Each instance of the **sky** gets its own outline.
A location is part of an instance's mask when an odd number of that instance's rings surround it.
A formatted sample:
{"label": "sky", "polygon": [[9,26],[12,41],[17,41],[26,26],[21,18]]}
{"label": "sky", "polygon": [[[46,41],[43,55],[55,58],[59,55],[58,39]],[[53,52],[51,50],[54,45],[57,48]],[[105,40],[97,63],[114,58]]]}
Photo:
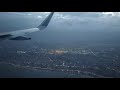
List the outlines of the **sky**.
{"label": "sky", "polygon": [[[113,42],[117,44],[120,40],[119,41],[120,35],[119,36],[120,30],[120,12],[55,12],[54,16],[52,17],[51,21],[48,26],[46,30],[39,33],[37,32],[33,34],[31,34],[32,40],[34,41],[36,40],[40,42],[49,42],[53,43],[58,42],[68,43],[70,42],[72,43],[79,42],[83,43],[83,41],[90,42],[94,41],[95,42],[101,42],[101,40],[105,42],[109,42],[113,43]],[[0,12],[0,32],[11,31],[17,30],[30,28],[37,27],[45,18],[50,12]]]}
{"label": "sky", "polygon": [[[64,27],[64,29],[69,30],[71,30],[76,29],[74,30],[82,29],[91,30],[89,29],[94,30],[107,28],[110,29],[108,28],[113,28],[114,30],[118,30],[120,27],[119,20],[120,22],[120,13],[118,12],[56,12],[53,18],[52,23],[52,24],[56,29]],[[23,15],[27,17],[28,18],[36,18],[41,19],[45,18],[48,14],[50,12],[28,12],[26,13],[15,13],[18,15]]]}
{"label": "sky", "polygon": [[[54,28],[60,30],[58,29],[64,30],[62,29],[69,30],[79,30],[77,29],[82,30],[91,30],[106,29],[106,30],[110,28],[112,29],[110,30],[115,29],[112,31],[119,30],[120,26],[119,21],[120,23],[120,12],[55,12],[53,19],[51,22],[51,26],[54,27]],[[9,18],[13,16],[14,19],[20,19],[18,18],[22,17],[26,19],[32,19],[37,20],[36,23],[37,26],[37,21],[42,20],[51,12],[2,12],[1,13],[10,15],[6,17],[10,17]],[[32,21],[31,23],[33,23]]]}

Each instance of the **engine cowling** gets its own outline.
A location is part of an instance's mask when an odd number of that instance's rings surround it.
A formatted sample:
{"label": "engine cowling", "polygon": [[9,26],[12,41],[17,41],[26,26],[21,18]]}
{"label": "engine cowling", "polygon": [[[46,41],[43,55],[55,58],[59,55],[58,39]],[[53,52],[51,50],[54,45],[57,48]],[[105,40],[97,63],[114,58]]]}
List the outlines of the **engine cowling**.
{"label": "engine cowling", "polygon": [[8,39],[11,40],[30,40],[31,38],[20,36],[16,37],[15,37]]}

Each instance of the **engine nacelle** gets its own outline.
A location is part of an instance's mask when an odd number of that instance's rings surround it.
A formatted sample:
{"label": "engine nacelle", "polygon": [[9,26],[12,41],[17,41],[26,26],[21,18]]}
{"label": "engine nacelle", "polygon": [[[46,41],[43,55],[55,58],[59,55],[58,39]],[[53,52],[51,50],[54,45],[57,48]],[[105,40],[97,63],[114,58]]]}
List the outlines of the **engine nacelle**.
{"label": "engine nacelle", "polygon": [[12,38],[8,39],[10,40],[30,40],[31,38],[20,36]]}

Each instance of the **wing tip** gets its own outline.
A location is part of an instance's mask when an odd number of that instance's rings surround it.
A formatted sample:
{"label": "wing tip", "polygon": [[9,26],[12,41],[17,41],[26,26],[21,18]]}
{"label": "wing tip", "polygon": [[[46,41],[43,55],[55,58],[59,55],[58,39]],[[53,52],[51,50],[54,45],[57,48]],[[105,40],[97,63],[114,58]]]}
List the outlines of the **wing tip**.
{"label": "wing tip", "polygon": [[39,28],[39,30],[41,30],[45,29],[48,25],[54,13],[55,12],[51,12],[45,19],[37,28]]}

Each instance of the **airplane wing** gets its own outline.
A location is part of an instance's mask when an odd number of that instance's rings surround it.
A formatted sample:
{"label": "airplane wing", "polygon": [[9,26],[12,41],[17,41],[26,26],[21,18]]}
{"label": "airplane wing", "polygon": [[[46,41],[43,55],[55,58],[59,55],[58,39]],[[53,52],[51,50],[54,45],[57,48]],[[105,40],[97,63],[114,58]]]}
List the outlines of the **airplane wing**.
{"label": "airplane wing", "polygon": [[30,33],[38,31],[43,30],[47,27],[54,13],[55,12],[51,12],[39,26],[35,28],[26,29],[22,30],[14,31],[10,32],[0,33],[0,40],[8,39],[9,40],[28,40],[32,39],[25,36],[25,35]]}

